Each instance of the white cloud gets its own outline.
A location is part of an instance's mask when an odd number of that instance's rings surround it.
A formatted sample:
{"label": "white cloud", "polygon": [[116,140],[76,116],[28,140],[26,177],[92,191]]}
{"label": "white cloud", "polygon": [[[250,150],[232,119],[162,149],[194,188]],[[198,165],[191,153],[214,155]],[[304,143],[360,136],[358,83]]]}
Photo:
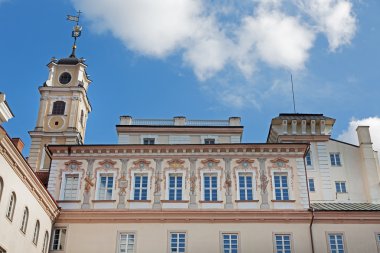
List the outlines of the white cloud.
{"label": "white cloud", "polygon": [[355,119],[353,118],[349,123],[348,128],[341,133],[338,137],[338,139],[346,142],[358,145],[358,140],[357,136],[356,129],[359,126],[367,126],[371,127],[369,129],[373,145],[374,150],[379,151],[380,153],[380,117],[368,117],[370,118],[359,119]]}
{"label": "white cloud", "polygon": [[329,47],[331,51],[335,51],[339,47],[346,44],[349,44],[354,36],[356,31],[356,19],[353,13],[352,7],[352,3],[348,0],[297,0],[299,5],[316,23],[318,30],[326,34],[329,43]]}
{"label": "white cloud", "polygon": [[[272,68],[277,68],[295,71],[303,69],[310,55],[310,50],[313,46],[317,35],[322,32],[327,35],[331,51],[350,42],[355,33],[356,18],[352,13],[352,5],[349,0],[249,0],[233,1],[173,0],[71,0],[77,9],[85,10],[84,15],[91,23],[92,30],[102,32],[111,32],[113,36],[121,40],[125,46],[139,54],[150,57],[163,58],[173,54],[181,54],[184,65],[191,67],[199,80],[203,81],[216,77],[220,73],[232,69],[243,77],[247,83],[252,82],[252,76],[264,64]],[[223,94],[230,93],[223,100],[232,100],[244,94],[235,104],[238,106],[253,103],[247,99],[257,98],[257,94],[248,94],[252,89],[244,90],[248,85],[241,85],[235,90],[232,84],[227,86],[220,85],[218,93]],[[289,15],[289,5],[296,11]],[[231,83],[241,83],[241,81],[231,80]]]}

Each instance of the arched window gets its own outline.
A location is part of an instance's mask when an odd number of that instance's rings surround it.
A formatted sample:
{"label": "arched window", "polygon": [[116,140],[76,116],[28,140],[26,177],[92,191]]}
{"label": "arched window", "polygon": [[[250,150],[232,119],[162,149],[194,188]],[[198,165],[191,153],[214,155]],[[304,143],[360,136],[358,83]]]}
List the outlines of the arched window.
{"label": "arched window", "polygon": [[42,251],[43,253],[47,253],[48,251],[48,250],[49,234],[47,230],[45,233],[43,245]]}
{"label": "arched window", "polygon": [[57,101],[53,103],[53,107],[52,112],[53,115],[64,115],[65,109],[65,104],[67,104],[63,101]]}
{"label": "arched window", "polygon": [[80,122],[83,127],[84,114],[83,110],[81,110],[80,121]]}
{"label": "arched window", "polygon": [[36,222],[34,233],[33,239],[33,243],[37,245],[38,241],[39,232],[40,228],[40,223],[38,219]]}
{"label": "arched window", "polygon": [[29,212],[27,207],[26,206],[24,210],[22,222],[20,230],[24,233],[26,233],[26,230],[29,216]]}
{"label": "arched window", "polygon": [[7,213],[6,216],[11,222],[13,220],[13,216],[15,208],[16,202],[16,195],[13,191],[9,202]]}
{"label": "arched window", "polygon": [[2,194],[4,185],[3,180],[0,176],[0,202],[1,200]]}

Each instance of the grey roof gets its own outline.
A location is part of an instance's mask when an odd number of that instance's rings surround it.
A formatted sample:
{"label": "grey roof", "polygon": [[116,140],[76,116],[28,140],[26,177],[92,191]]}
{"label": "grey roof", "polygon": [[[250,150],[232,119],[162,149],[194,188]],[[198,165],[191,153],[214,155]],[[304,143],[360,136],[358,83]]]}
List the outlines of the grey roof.
{"label": "grey roof", "polygon": [[313,203],[312,202],[311,207],[315,209],[315,211],[380,211],[380,204],[364,203]]}
{"label": "grey roof", "polygon": [[57,64],[66,65],[75,65],[81,62],[81,59],[75,58],[77,57],[73,57],[69,56],[71,57],[59,59],[57,63]]}
{"label": "grey roof", "polygon": [[322,120],[331,120],[335,121],[335,119],[322,115],[324,114],[319,114],[301,113],[280,113],[279,116],[274,118],[275,119],[287,119],[292,120],[296,119],[303,120],[307,119]]}

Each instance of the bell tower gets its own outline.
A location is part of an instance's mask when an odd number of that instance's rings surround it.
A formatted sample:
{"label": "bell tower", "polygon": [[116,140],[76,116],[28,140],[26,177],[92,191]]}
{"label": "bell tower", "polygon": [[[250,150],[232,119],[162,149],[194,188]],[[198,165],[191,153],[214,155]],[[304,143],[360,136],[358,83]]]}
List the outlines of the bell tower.
{"label": "bell tower", "polygon": [[83,58],[77,58],[75,54],[76,46],[76,39],[81,35],[81,28],[78,24],[80,11],[77,16],[68,16],[68,20],[77,22],[73,30],[74,43],[71,55],[67,58],[58,59],[52,58],[48,65],[49,71],[48,80],[39,88],[40,96],[39,110],[35,129],[29,132],[31,139],[31,144],[30,153],[28,161],[32,168],[37,172],[47,171],[50,165],[50,160],[45,150],[45,146],[49,144],[74,144],[79,145],[84,143],[87,118],[91,108],[87,95],[88,88],[91,82],[86,72],[87,66]]}

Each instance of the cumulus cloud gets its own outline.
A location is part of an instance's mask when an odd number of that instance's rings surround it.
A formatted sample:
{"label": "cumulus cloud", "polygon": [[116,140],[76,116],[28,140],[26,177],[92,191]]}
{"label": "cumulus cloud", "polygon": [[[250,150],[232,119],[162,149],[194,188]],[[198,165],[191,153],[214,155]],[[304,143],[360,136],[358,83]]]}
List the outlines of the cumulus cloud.
{"label": "cumulus cloud", "polygon": [[357,136],[356,129],[359,126],[367,126],[371,127],[369,129],[373,145],[374,150],[380,152],[380,117],[371,117],[367,118],[361,119],[356,119],[354,118],[350,121],[348,126],[346,130],[343,131],[338,137],[338,139],[346,142],[351,143],[358,145],[358,140]]}
{"label": "cumulus cloud", "polygon": [[[93,31],[111,32],[113,36],[121,40],[126,47],[141,55],[150,57],[163,58],[175,54],[181,55],[185,66],[191,67],[199,80],[203,81],[216,77],[218,73],[231,69],[241,74],[248,82],[257,69],[263,64],[270,67],[295,71],[303,69],[308,59],[316,37],[320,34],[327,36],[331,50],[335,50],[341,46],[350,43],[355,33],[356,21],[350,0],[252,0],[230,1],[182,0],[72,0],[76,8],[84,11],[84,15],[92,24]],[[240,94],[233,92],[238,90],[230,87],[220,93],[232,90],[228,97],[234,98]],[[239,99],[238,106],[245,103]],[[297,10],[290,13],[290,9]]]}

